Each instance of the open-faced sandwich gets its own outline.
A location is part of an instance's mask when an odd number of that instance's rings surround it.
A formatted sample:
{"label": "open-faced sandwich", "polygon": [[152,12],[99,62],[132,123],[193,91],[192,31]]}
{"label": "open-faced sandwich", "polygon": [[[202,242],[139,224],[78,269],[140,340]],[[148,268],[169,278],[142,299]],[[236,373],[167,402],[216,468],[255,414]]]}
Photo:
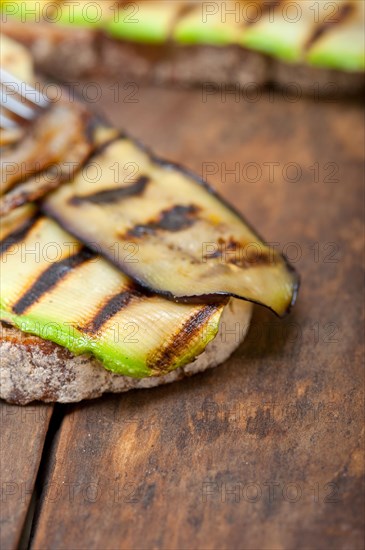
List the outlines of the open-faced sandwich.
{"label": "open-faced sandwich", "polygon": [[[2,148],[0,260],[1,264],[1,397],[11,402],[23,404],[35,400],[69,402],[98,396],[107,391],[117,392],[166,383],[219,364],[226,359],[244,338],[250,321],[252,303],[262,304],[281,317],[293,306],[298,288],[298,276],[281,254],[267,245],[233,208],[226,204],[205,182],[181,167],[159,159],[126,134],[101,123],[80,104],[64,100],[49,105],[26,130]],[[32,81],[29,58],[5,39],[2,60],[15,73]],[[225,334],[239,323],[237,339],[227,338]],[[17,63],[8,51],[17,52]]]}
{"label": "open-faced sandwich", "polygon": [[364,91],[364,2],[360,0],[309,1],[271,0],[232,0],[220,2],[205,2],[197,0],[140,0],[133,2],[127,0],[71,1],[67,0],[14,1],[2,0],[3,32],[30,46],[40,69],[59,78],[72,80],[84,76],[119,76],[170,84],[197,85],[236,86],[235,92],[255,96],[255,87],[269,84],[282,85],[296,96],[306,92],[316,96],[360,93]]}

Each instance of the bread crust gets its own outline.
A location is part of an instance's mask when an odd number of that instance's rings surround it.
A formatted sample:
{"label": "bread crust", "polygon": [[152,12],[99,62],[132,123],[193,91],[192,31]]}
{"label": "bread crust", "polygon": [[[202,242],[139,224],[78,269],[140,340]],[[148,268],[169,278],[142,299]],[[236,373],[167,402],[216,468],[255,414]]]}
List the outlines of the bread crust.
{"label": "bread crust", "polygon": [[87,355],[76,356],[63,347],[35,336],[23,333],[3,323],[1,327],[0,348],[1,363],[0,368],[0,397],[11,404],[24,405],[34,401],[70,403],[98,397],[107,392],[117,393],[135,389],[149,388],[172,382],[216,366],[225,361],[244,339],[250,323],[252,304],[241,300],[230,299],[222,315],[219,331],[215,339],[208,344],[204,352],[189,364],[163,376],[138,379],[115,374],[105,369],[97,359]]}

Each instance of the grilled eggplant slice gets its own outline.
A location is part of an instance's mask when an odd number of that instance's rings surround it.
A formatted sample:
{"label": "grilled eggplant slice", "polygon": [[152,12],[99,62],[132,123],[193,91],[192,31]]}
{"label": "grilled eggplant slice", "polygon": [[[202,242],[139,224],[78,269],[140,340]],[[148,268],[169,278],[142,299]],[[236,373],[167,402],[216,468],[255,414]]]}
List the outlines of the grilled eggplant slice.
{"label": "grilled eggplant slice", "polygon": [[[1,180],[0,193],[2,195],[9,191],[17,184],[36,174],[40,173],[51,166],[59,165],[64,172],[81,165],[92,151],[92,141],[89,129],[92,117],[82,105],[77,103],[61,103],[55,104],[39,117],[24,138],[11,148],[3,152],[0,163],[0,168],[2,176]],[[53,188],[54,178],[49,178],[49,188]]]}
{"label": "grilled eggplant slice", "polygon": [[92,158],[93,168],[98,167],[99,172],[93,185],[87,175],[87,167],[70,182],[48,195],[43,204],[45,212],[94,250],[107,257],[138,283],[149,290],[180,301],[216,299],[220,295],[232,296],[265,305],[279,315],[284,315],[295,301],[298,285],[298,276],[279,253],[266,245],[238,214],[224,202],[206,183],[179,167],[159,160],[129,138],[121,137],[108,145],[101,153]]}
{"label": "grilled eggplant slice", "polygon": [[31,333],[64,346],[75,354],[91,353],[101,361],[106,368],[119,374],[134,377],[160,376],[190,362],[202,352],[218,331],[219,323],[226,301],[221,301],[214,304],[178,304],[167,300],[160,296],[146,292],[108,262],[91,251],[47,217],[35,217],[35,208],[28,205],[14,211],[4,219],[1,238],[1,320],[9,323],[23,331]]}

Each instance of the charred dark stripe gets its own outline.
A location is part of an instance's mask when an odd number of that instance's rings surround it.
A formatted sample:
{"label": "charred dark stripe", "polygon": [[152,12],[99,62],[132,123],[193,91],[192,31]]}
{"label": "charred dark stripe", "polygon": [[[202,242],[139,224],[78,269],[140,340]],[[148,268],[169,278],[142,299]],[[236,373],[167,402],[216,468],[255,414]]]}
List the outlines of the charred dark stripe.
{"label": "charred dark stripe", "polygon": [[12,308],[13,312],[18,315],[22,314],[35,303],[39,301],[42,296],[53,288],[71,271],[80,265],[94,257],[96,254],[85,248],[83,248],[76,254],[51,265],[46,271],[41,274],[31,287],[16,303]]}
{"label": "charred dark stripe", "polygon": [[178,8],[177,12],[173,18],[171,22],[170,27],[168,31],[168,36],[167,41],[169,42],[173,40],[173,33],[175,28],[180,21],[192,11],[195,9],[196,5],[193,3],[188,2],[188,3],[183,4]]}
{"label": "charred dark stripe", "polygon": [[305,50],[307,50],[313,46],[316,41],[331,29],[335,26],[337,26],[343,22],[354,10],[354,5],[349,3],[340,7],[337,17],[335,18],[330,17],[328,20],[318,25],[315,29],[312,35],[309,39],[305,45]]}
{"label": "charred dark stripe", "polygon": [[177,205],[169,209],[162,211],[157,220],[152,220],[145,224],[139,224],[130,229],[127,234],[130,237],[143,237],[144,235],[153,234],[160,230],[175,232],[185,229],[193,225],[197,219],[196,215],[199,210],[198,206],[190,205],[186,206],[182,205]]}
{"label": "charred dark stripe", "polygon": [[111,297],[102,307],[91,321],[84,327],[79,328],[85,332],[94,333],[100,330],[104,324],[108,321],[123,309],[127,307],[132,300],[142,296],[142,294],[133,287],[132,287],[119,293]]}
{"label": "charred dark stripe", "polygon": [[70,179],[70,169],[63,170],[59,170],[55,165],[40,174],[31,177],[23,183],[20,183],[0,198],[0,216],[3,216],[7,214],[12,210],[27,203],[37,200],[45,195],[45,194],[58,187],[61,183]]}
{"label": "charred dark stripe", "polygon": [[276,265],[279,259],[277,255],[272,251],[268,250],[255,242],[243,244],[238,242],[231,238],[227,241],[221,238],[218,241],[216,250],[204,255],[203,257],[206,261],[218,259],[220,263],[235,265],[244,269],[251,267],[269,265]]}
{"label": "charred dark stripe", "polygon": [[89,195],[83,196],[75,196],[70,199],[70,204],[77,205],[83,202],[90,202],[95,204],[110,203],[132,196],[137,195],[141,195],[144,191],[150,179],[146,176],[141,176],[136,182],[128,186],[110,189],[94,193]]}
{"label": "charred dark stripe", "polygon": [[261,16],[265,14],[271,10],[275,10],[282,4],[284,0],[266,0],[260,3],[257,8],[257,11],[254,11],[253,14],[257,14],[256,16],[250,17],[249,12],[245,11],[245,16],[243,20],[241,25],[242,27],[249,26],[253,25],[259,21]]}
{"label": "charred dark stripe", "polygon": [[216,304],[205,305],[188,319],[177,334],[172,335],[166,345],[158,349],[147,358],[147,366],[157,375],[165,374],[170,370],[173,365],[175,359],[188,347],[190,343],[202,329],[212,316],[221,306]]}
{"label": "charred dark stripe", "polygon": [[31,229],[35,223],[37,218],[33,217],[32,219],[28,220],[24,223],[22,227],[12,233],[0,241],[0,255],[4,254],[8,249],[14,245],[19,243],[24,240]]}

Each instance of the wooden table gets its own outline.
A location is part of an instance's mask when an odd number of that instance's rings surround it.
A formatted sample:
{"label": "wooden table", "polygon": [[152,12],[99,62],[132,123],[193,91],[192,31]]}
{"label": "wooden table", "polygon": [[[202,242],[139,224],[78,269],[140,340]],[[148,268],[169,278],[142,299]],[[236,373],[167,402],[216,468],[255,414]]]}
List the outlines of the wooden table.
{"label": "wooden table", "polygon": [[257,306],[248,338],[226,363],[217,369],[173,385],[67,406],[35,405],[22,408],[2,404],[2,550],[20,547],[36,549],[311,549],[363,549],[363,382],[362,365],[364,337],[362,275],[363,156],[364,144],[361,105],[309,99],[293,101],[279,94],[264,94],[255,102],[215,93],[204,101],[200,91],[137,88],[130,103],[131,88],[120,87],[120,104],[114,102],[117,87],[108,83],[101,91],[100,103],[111,119],[154,148],[156,152],[204,174],[236,205],[270,242],[279,242],[302,275],[302,288],[294,313],[282,321]]}

